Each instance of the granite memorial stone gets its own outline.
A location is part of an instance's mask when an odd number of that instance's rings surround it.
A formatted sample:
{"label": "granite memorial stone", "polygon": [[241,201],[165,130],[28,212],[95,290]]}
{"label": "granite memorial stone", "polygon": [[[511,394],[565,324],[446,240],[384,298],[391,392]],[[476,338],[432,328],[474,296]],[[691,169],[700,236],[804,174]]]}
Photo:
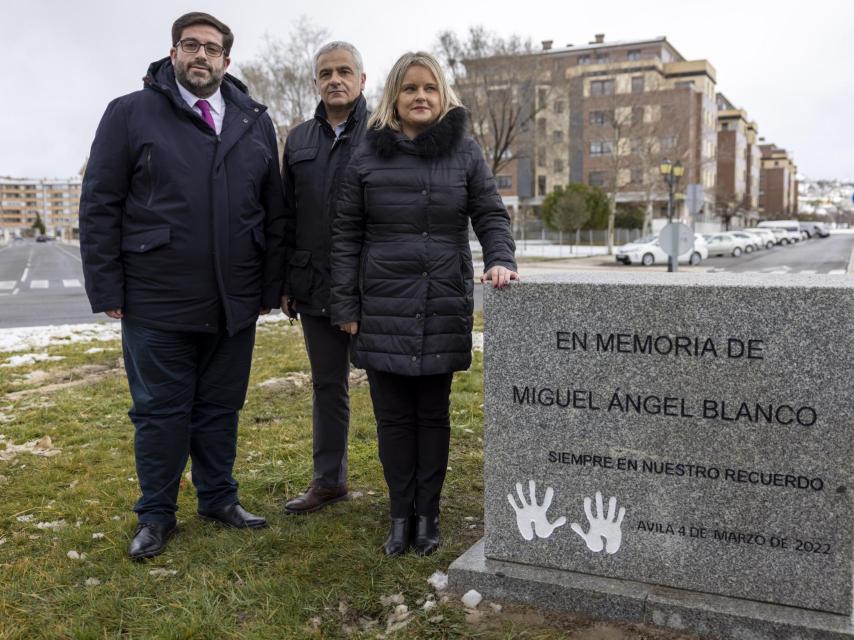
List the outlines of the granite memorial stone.
{"label": "granite memorial stone", "polygon": [[854,283],[845,277],[811,276],[779,277],[690,274],[573,274],[558,278],[526,280],[503,291],[485,290],[485,319],[485,535],[483,541],[450,567],[452,585],[472,582],[494,597],[517,598],[560,608],[732,637],[781,638],[853,637],[852,611],[854,504]]}

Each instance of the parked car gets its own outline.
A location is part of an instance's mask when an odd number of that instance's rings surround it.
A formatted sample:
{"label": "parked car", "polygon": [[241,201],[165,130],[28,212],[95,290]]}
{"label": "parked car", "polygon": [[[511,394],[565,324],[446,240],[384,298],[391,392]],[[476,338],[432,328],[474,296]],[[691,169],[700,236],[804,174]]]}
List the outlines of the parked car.
{"label": "parked car", "polygon": [[766,249],[772,249],[777,243],[777,241],[773,231],[767,228],[762,228],[755,227],[740,230],[755,235],[760,238],[760,240]]}
{"label": "parked car", "polygon": [[731,230],[729,233],[746,241],[746,245],[744,249],[745,253],[751,253],[764,247],[764,243],[760,241],[759,237],[748,232],[740,230]]}
{"label": "parked car", "polygon": [[[667,254],[661,246],[657,234],[651,234],[619,247],[616,253],[616,261],[627,265],[634,264],[641,264],[645,266],[651,266],[655,264],[665,264],[669,261]],[[694,234],[694,246],[688,251],[678,256],[678,263],[696,265],[708,257],[708,249],[704,240],[699,234]]]}
{"label": "parked car", "polygon": [[806,222],[800,222],[802,234],[806,234],[806,238],[810,238],[816,236],[823,238],[829,236],[829,232],[822,222],[816,222],[808,221]]}
{"label": "parked car", "polygon": [[718,233],[716,234],[709,234],[704,236],[708,249],[709,256],[726,255],[730,255],[738,257],[745,253],[749,242],[743,238],[736,237],[733,233]]}
{"label": "parked car", "polygon": [[758,228],[777,228],[785,230],[788,236],[789,243],[797,242],[801,240],[802,237],[800,223],[796,220],[776,220],[774,221],[763,221],[758,224]]}
{"label": "parked car", "polygon": [[35,241],[38,243],[43,243],[48,242],[48,237],[45,235],[40,235],[36,236]]}

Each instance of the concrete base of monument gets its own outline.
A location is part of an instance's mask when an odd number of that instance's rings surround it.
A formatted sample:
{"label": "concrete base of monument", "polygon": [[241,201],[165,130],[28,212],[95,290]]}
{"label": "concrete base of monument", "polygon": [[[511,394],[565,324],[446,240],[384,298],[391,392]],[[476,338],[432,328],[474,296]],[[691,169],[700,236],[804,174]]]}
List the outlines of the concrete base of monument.
{"label": "concrete base of monument", "polygon": [[489,559],[485,557],[483,539],[451,564],[449,571],[449,589],[461,593],[474,588],[487,598],[528,604],[541,608],[606,620],[646,624],[712,638],[743,640],[851,640],[854,636],[854,620],[844,616],[771,604],[668,588],[641,583]]}

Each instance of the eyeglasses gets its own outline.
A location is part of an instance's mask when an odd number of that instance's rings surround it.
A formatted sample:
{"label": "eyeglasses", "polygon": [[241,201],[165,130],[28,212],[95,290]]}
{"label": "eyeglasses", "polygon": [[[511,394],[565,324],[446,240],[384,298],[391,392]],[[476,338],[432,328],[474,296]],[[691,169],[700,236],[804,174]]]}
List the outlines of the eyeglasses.
{"label": "eyeglasses", "polygon": [[201,47],[204,47],[206,55],[213,58],[220,57],[224,52],[224,48],[221,46],[214,43],[207,43],[203,44],[193,39],[186,39],[178,42],[175,46],[181,48],[186,53],[193,54],[198,52]]}

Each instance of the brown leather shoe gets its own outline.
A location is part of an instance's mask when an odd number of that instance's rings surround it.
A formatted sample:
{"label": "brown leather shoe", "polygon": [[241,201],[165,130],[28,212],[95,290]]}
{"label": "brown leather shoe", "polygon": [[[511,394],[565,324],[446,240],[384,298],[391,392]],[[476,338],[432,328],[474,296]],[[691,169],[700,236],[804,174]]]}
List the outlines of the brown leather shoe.
{"label": "brown leather shoe", "polygon": [[349,500],[348,488],[346,484],[336,487],[325,487],[314,484],[309,486],[306,492],[292,499],[285,504],[284,511],[287,514],[293,514],[297,515],[310,513],[318,510],[326,506],[340,501]]}

